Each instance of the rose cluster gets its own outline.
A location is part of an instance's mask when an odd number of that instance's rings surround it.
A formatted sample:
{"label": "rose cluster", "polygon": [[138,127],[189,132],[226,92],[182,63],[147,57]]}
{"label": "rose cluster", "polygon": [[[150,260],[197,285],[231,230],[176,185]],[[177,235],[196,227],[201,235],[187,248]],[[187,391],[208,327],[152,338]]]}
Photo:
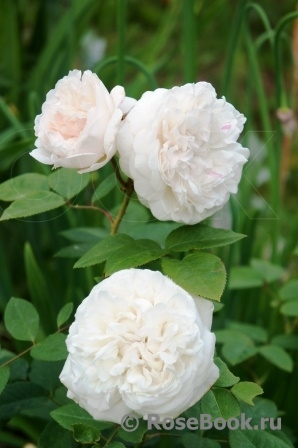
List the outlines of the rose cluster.
{"label": "rose cluster", "polygon": [[[205,82],[146,92],[139,101],[126,97],[123,87],[117,86],[109,93],[97,76],[89,71],[82,73],[74,69],[57,83],[56,87],[48,93],[40,115],[35,120],[36,148],[30,154],[41,162],[56,167],[72,168],[81,173],[98,170],[118,154],[121,170],[133,180],[134,189],[141,203],[148,207],[157,219],[195,224],[216,212],[227,202],[231,193],[236,193],[243,166],[250,152],[237,142],[245,121],[245,117],[224,99],[218,99],[212,86]],[[159,272],[137,269],[118,271],[94,287],[88,296],[78,308],[66,342],[69,354],[60,377],[61,381],[68,389],[68,395],[95,418],[119,423],[124,415],[132,411],[145,418],[151,413],[157,413],[162,417],[175,417],[197,402],[217,380],[219,372],[214,360],[215,337],[211,330],[213,306],[210,301],[190,294]]]}
{"label": "rose cluster", "polygon": [[82,73],[77,70],[73,70],[56,84],[55,88],[48,93],[40,115],[35,119],[36,147],[30,154],[42,163],[60,167],[77,169],[81,173],[97,170],[109,162],[114,155],[118,154],[122,171],[133,180],[135,191],[141,203],[148,207],[158,220],[171,220],[187,224],[195,224],[210,216],[223,207],[232,193],[236,193],[242,172],[242,168],[248,157],[250,151],[237,142],[246,118],[224,99],[217,99],[215,90],[209,83],[200,82],[170,89],[160,89],[144,93],[139,101],[125,97],[124,87],[117,86],[109,93],[97,76],[89,71]]}

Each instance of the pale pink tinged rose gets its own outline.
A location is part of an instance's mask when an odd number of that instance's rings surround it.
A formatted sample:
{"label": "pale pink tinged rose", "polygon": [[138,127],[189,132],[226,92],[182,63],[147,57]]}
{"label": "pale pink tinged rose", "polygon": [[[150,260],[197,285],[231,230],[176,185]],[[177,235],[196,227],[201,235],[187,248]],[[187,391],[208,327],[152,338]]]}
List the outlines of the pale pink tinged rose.
{"label": "pale pink tinged rose", "polygon": [[57,82],[55,88],[48,93],[42,108],[42,113],[36,117],[35,122],[36,148],[29,154],[42,163],[51,165],[55,168],[60,167],[76,169],[82,173],[96,170],[104,165],[114,156],[116,149],[115,139],[123,116],[134,104],[134,100],[126,98],[123,87],[117,86],[109,93],[97,75],[88,70],[82,74],[80,70],[74,70]]}
{"label": "pale pink tinged rose", "polygon": [[141,203],[148,207],[158,220],[171,220],[188,224],[195,224],[210,216],[223,207],[232,193],[236,193],[242,172],[242,168],[249,155],[249,150],[236,143],[247,119],[224,99],[217,99],[215,90],[210,83],[199,82],[169,89],[158,89],[152,92],[146,92],[131,110],[123,121],[117,137],[117,148],[119,155],[121,168],[126,175],[133,179],[135,190]]}
{"label": "pale pink tinged rose", "polygon": [[120,423],[123,416],[132,411],[146,419],[150,413],[157,413],[162,417],[176,417],[198,401],[210,388],[219,377],[219,371],[214,362],[215,335],[210,332],[214,305],[209,301],[200,297],[192,296],[160,272],[136,269],[118,271],[94,287],[88,296],[78,308],[66,342],[69,354],[60,377],[61,382],[68,388],[68,395],[96,419]]}

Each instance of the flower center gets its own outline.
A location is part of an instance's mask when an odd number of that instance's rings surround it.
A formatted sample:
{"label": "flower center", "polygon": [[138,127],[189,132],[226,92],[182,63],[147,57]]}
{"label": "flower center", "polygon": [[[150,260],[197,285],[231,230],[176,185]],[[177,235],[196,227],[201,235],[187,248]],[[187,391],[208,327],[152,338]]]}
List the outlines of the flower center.
{"label": "flower center", "polygon": [[57,132],[66,140],[73,138],[77,138],[85,127],[87,119],[84,117],[73,116],[62,114],[61,112],[57,112],[52,123],[50,127],[51,130]]}

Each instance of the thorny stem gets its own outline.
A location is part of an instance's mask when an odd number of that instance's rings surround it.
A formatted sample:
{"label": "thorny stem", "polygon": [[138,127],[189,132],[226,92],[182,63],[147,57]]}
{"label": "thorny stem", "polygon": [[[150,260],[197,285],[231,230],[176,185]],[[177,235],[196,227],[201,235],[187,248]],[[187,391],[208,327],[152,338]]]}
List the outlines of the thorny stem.
{"label": "thorny stem", "polygon": [[128,179],[127,183],[125,185],[122,190],[123,190],[124,194],[124,198],[118,214],[117,216],[111,225],[111,230],[110,235],[115,235],[122,220],[127,208],[132,195],[134,191],[133,183],[131,179]]}

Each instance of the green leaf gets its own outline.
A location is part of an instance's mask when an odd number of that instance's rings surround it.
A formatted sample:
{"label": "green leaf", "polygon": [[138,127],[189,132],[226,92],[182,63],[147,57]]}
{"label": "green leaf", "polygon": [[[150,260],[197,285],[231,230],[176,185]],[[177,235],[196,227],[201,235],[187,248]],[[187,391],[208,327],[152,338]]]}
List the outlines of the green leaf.
{"label": "green leaf", "polygon": [[95,190],[92,197],[92,203],[94,203],[97,201],[99,201],[111,192],[117,185],[115,174],[114,172],[111,174],[101,182]]}
{"label": "green leaf", "polygon": [[219,379],[215,382],[214,386],[221,387],[230,387],[239,382],[240,378],[235,376],[228,368],[227,365],[219,358],[217,357],[213,359],[215,363],[219,369],[220,373]]}
{"label": "green leaf", "polygon": [[229,441],[231,448],[259,448],[263,447],[270,448],[289,448],[289,445],[274,435],[265,431],[257,430],[243,430],[237,429],[229,432]]}
{"label": "green leaf", "polygon": [[158,243],[161,247],[165,247],[165,240],[168,234],[175,229],[182,225],[174,222],[149,222],[144,224],[140,224],[136,226],[127,227],[125,230],[125,233],[136,239],[144,238],[153,240]]}
{"label": "green leaf", "polygon": [[15,339],[25,341],[30,341],[34,342],[36,336],[38,331],[39,325],[39,317],[37,312],[34,306],[29,302],[23,299],[17,298],[12,297],[9,301],[5,310],[4,318],[5,325],[8,331]]}
{"label": "green leaf", "polygon": [[210,227],[202,224],[197,224],[190,226],[182,226],[170,233],[166,240],[166,248],[179,252],[185,252],[194,249],[209,249],[209,248],[225,246],[233,243],[245,237],[246,235],[238,234],[230,230],[228,230]]}
{"label": "green leaf", "polygon": [[8,420],[14,416],[19,414],[22,410],[33,409],[43,405],[47,402],[48,398],[48,392],[40,386],[30,382],[18,381],[7,385],[0,396],[0,421]]}
{"label": "green leaf", "polygon": [[222,348],[222,354],[225,359],[232,365],[236,365],[254,356],[258,353],[258,348],[254,346],[249,344],[243,340],[235,341],[224,344]]}
{"label": "green leaf", "polygon": [[258,272],[259,272],[262,278],[266,283],[270,283],[278,280],[284,275],[285,271],[281,266],[277,265],[275,265],[267,261],[263,260],[256,259],[252,259],[251,262],[252,267]]}
{"label": "green leaf", "polygon": [[232,322],[233,323],[229,323],[228,327],[233,330],[235,330],[246,335],[250,338],[258,342],[263,342],[263,343],[267,342],[268,338],[268,332],[263,328],[259,326],[255,325],[242,323]]}
{"label": "green leaf", "polygon": [[14,201],[18,199],[25,199],[29,195],[38,191],[42,191],[45,198],[48,194],[44,192],[49,190],[47,176],[35,173],[29,173],[27,174],[23,174],[16,177],[10,179],[0,184],[0,200],[9,202]]}
{"label": "green leaf", "polygon": [[65,429],[72,431],[73,425],[79,424],[83,424],[98,430],[102,430],[113,427],[115,425],[110,422],[106,422],[98,421],[94,420],[89,413],[79,406],[78,404],[72,403],[60,407],[52,411],[51,415],[54,420]]}
{"label": "green leaf", "polygon": [[256,424],[260,424],[260,418],[273,418],[275,419],[278,415],[278,410],[276,404],[270,400],[258,397],[256,397],[254,401],[254,406],[248,405],[247,403],[243,402],[240,403],[241,407],[241,411],[248,417],[252,418],[252,426]]}
{"label": "green leaf", "polygon": [[94,428],[85,424],[79,423],[73,425],[73,436],[76,441],[81,443],[84,444],[88,444],[95,443],[100,440],[101,433],[100,430]]}
{"label": "green leaf", "polygon": [[298,280],[290,280],[280,288],[279,293],[281,299],[284,300],[293,300],[298,299]]}
{"label": "green leaf", "polygon": [[81,243],[83,244],[78,243],[74,243],[74,244],[67,246],[64,247],[54,254],[54,257],[64,258],[77,259],[81,257],[89,250],[93,247],[93,244],[87,243]]}
{"label": "green leaf", "polygon": [[122,234],[115,234],[117,235],[110,236],[101,241],[94,246],[82,257],[78,260],[74,266],[75,268],[79,268],[91,266],[102,262],[108,259],[112,255],[122,248],[120,247],[126,247],[134,241],[130,236]]}
{"label": "green leaf", "polygon": [[147,432],[147,422],[142,419],[138,419],[139,423],[138,427],[134,430],[130,432],[126,431],[122,428],[117,432],[117,436],[126,441],[129,442],[136,444],[141,442],[145,433]]}
{"label": "green leaf", "polygon": [[224,344],[235,343],[235,341],[240,342],[240,341],[247,345],[253,345],[253,342],[251,338],[245,334],[239,331],[237,331],[233,329],[224,329],[222,330],[215,330],[216,340],[216,342],[220,344],[222,343]]}
{"label": "green leaf", "polygon": [[79,444],[74,440],[73,435],[70,431],[67,431],[60,426],[54,422],[49,422],[41,434],[38,443],[38,448],[78,448]]}
{"label": "green leaf", "polygon": [[33,358],[38,359],[44,361],[56,361],[65,360],[68,354],[65,342],[66,338],[66,335],[62,333],[57,333],[50,335],[31,349],[30,354]]}
{"label": "green leaf", "polygon": [[226,420],[233,417],[237,417],[241,412],[239,404],[237,400],[232,393],[225,389],[219,388],[214,388],[206,393],[201,400],[201,410],[203,414],[210,414],[213,422],[217,418],[222,418]]}
{"label": "green leaf", "polygon": [[226,278],[226,274],[224,266],[220,259],[213,255],[205,253],[195,253],[186,256],[183,260],[165,259],[162,260],[162,267],[164,274],[168,275],[173,281],[190,293],[205,298],[219,301],[224,289]]}
{"label": "green leaf", "polygon": [[256,396],[261,394],[263,393],[263,389],[258,385],[252,382],[238,382],[240,383],[234,385],[231,389],[231,391],[235,396],[236,398],[241,400],[251,405],[254,405],[253,400]]}
{"label": "green leaf", "polygon": [[283,441],[285,443],[286,443],[289,448],[295,448],[291,440],[290,439],[291,433],[289,433],[289,437],[283,430],[271,430],[271,428],[267,428],[266,431],[272,434]]}
{"label": "green leaf", "polygon": [[108,231],[105,229],[97,228],[83,227],[79,227],[77,228],[76,228],[65,230],[59,233],[62,235],[62,236],[71,241],[82,243],[91,243],[95,244],[96,243],[100,240],[108,236]]}
{"label": "green leaf", "polygon": [[161,257],[164,253],[164,252],[157,243],[151,240],[135,240],[128,235],[118,234],[117,235],[108,237],[98,243],[94,246],[78,260],[74,267],[84,267],[103,262],[108,259],[105,270],[107,275],[111,275],[112,273],[122,269],[136,267],[147,263]]}
{"label": "green leaf", "polygon": [[271,340],[271,344],[273,345],[277,345],[287,349],[298,349],[298,335],[289,334],[291,335],[289,335],[281,334],[276,336]]}
{"label": "green leaf", "polygon": [[72,302],[68,303],[66,303],[59,312],[57,318],[57,327],[60,328],[69,318],[70,317],[73,310],[73,306],[74,306]]}
{"label": "green leaf", "polygon": [[259,348],[259,353],[268,361],[279,368],[288,372],[292,372],[293,368],[293,361],[291,357],[282,347],[273,345],[266,345],[264,346]]}
{"label": "green leaf", "polygon": [[35,192],[27,195],[27,197],[23,199],[17,199],[6,208],[1,216],[0,221],[19,218],[23,218],[45,212],[59,207],[65,204],[65,200],[60,196],[52,192],[40,191]]}
{"label": "green leaf", "polygon": [[[59,406],[62,406],[71,404],[75,403],[71,399],[67,397],[67,391],[66,387],[61,385],[61,386],[55,389],[54,394],[54,399],[58,404],[59,402]],[[62,372],[62,369],[61,370]]]}
{"label": "green leaf", "polygon": [[280,311],[283,314],[287,316],[293,317],[297,317],[298,315],[298,300],[292,300],[282,305]]}
{"label": "green leaf", "polygon": [[79,174],[74,170],[65,168],[61,168],[56,170],[48,176],[48,183],[51,189],[55,191],[65,198],[70,199],[79,194],[88,184],[90,180],[90,173]]}
{"label": "green leaf", "polygon": [[185,411],[184,412],[182,415],[183,417],[184,415],[186,419],[191,418],[195,418],[199,421],[201,413],[201,404],[200,400],[193,405]]}
{"label": "green leaf", "polygon": [[263,285],[263,280],[261,274],[252,267],[248,266],[237,266],[231,268],[228,286],[230,290],[240,289],[244,289],[260,287]]}
{"label": "green leaf", "polygon": [[165,253],[155,241],[149,240],[144,239],[142,240],[133,240],[129,243],[121,247],[116,251],[111,254],[107,260],[105,268],[105,272],[108,276],[115,272],[119,271],[119,270],[137,267],[162,257]]}
{"label": "green leaf", "polygon": [[8,382],[10,375],[10,369],[8,365],[6,366],[0,367],[0,394],[1,394],[5,387]]}

